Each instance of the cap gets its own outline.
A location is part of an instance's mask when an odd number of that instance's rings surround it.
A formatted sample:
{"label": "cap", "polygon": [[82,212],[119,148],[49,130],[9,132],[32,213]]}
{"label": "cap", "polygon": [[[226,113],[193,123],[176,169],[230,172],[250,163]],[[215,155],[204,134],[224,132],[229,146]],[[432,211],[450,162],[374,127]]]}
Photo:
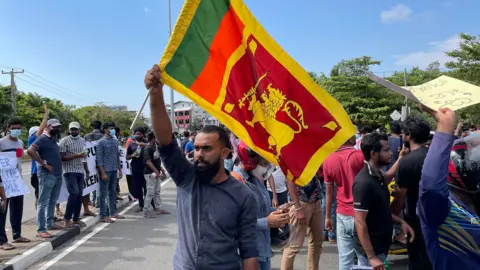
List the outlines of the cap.
{"label": "cap", "polygon": [[29,131],[29,137],[31,136],[39,130],[39,126],[34,126],[30,128]]}
{"label": "cap", "polygon": [[80,129],[80,124],[77,122],[71,122],[69,125],[69,130],[73,128],[76,129]]}
{"label": "cap", "polygon": [[47,122],[47,126],[58,127],[56,126],[61,126],[61,122],[60,124],[59,120],[55,119],[49,119]]}

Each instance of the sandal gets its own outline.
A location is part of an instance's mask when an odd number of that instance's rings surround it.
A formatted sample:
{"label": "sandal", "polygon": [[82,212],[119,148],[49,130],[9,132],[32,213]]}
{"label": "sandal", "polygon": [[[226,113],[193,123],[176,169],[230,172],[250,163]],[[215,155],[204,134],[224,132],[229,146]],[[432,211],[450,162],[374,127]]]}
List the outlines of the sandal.
{"label": "sandal", "polygon": [[118,214],[114,216],[113,217],[113,218],[118,219],[125,219],[125,217]]}
{"label": "sandal", "polygon": [[86,211],[85,213],[84,211],[84,216],[89,216],[96,217],[96,214],[94,212],[90,211]]}
{"label": "sandal", "polygon": [[37,236],[37,237],[46,239],[51,238],[52,238],[52,235],[50,233],[46,232],[40,232],[42,233],[38,233]]}
{"label": "sandal", "polygon": [[76,226],[77,225],[81,227],[86,227],[86,223],[82,221],[75,221],[73,222]]}
{"label": "sandal", "polygon": [[25,238],[20,236],[20,237],[12,241],[14,243],[27,243],[31,242],[29,239]]}
{"label": "sandal", "polygon": [[66,221],[68,220],[64,221],[64,226],[65,228],[69,228],[73,226],[74,223],[70,220]]}
{"label": "sandal", "polygon": [[101,219],[100,222],[107,223],[112,223],[116,222],[114,221],[109,218],[103,218],[105,219]]}
{"label": "sandal", "polygon": [[6,242],[2,244],[1,243],[0,249],[5,250],[12,250],[16,248],[16,247],[11,244],[7,242]]}
{"label": "sandal", "polygon": [[63,219],[63,218],[55,216],[53,218],[54,222],[62,221]]}

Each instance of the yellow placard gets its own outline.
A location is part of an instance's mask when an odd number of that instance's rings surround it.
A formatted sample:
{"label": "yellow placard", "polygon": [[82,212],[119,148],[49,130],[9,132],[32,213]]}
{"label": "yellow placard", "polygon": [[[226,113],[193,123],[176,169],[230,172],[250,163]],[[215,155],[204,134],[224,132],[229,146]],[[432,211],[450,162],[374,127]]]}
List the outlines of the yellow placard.
{"label": "yellow placard", "polygon": [[442,108],[448,108],[452,110],[457,110],[480,103],[480,87],[471,84],[460,80],[443,75],[443,76],[426,83],[416,86],[404,87],[407,89],[422,103],[428,107],[435,110]]}

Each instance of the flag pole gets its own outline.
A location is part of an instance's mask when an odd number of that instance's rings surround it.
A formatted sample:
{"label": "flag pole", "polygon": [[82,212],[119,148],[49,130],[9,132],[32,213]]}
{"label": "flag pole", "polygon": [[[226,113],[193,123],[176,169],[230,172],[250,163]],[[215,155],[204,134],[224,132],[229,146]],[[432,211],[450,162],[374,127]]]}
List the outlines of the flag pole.
{"label": "flag pole", "polygon": [[130,127],[130,130],[132,130],[135,124],[143,110],[149,97],[150,91],[148,91],[143,103],[140,109],[137,113]]}

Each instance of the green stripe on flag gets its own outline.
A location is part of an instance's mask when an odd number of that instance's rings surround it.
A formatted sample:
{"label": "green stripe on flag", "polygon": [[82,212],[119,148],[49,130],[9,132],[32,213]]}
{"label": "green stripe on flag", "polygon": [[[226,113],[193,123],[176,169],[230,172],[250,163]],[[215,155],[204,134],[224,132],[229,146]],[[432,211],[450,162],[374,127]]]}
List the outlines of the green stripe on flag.
{"label": "green stripe on flag", "polygon": [[201,0],[187,31],[175,53],[165,68],[165,71],[172,77],[189,88],[200,74],[208,60],[210,53],[209,49],[214,38],[219,28],[221,22],[226,13],[229,9],[230,4],[230,0]]}

